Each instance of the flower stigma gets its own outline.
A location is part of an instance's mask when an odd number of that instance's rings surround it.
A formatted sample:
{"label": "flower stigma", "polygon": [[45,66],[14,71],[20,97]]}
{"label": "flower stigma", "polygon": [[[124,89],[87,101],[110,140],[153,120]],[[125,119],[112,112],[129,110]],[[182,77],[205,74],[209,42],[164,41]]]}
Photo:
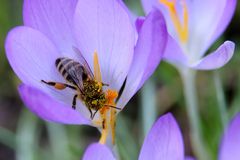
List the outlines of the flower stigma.
{"label": "flower stigma", "polygon": [[188,12],[187,5],[185,0],[180,0],[180,3],[182,7],[183,11],[183,23],[181,23],[181,21],[176,9],[176,1],[178,0],[167,1],[169,0],[159,0],[160,3],[165,6],[168,10],[172,21],[176,31],[179,38],[182,43],[186,43],[188,39],[188,30],[189,32],[188,25]]}
{"label": "flower stigma", "polygon": [[[111,128],[112,144],[115,144],[115,135],[116,117],[116,107],[115,100],[118,96],[118,92],[114,90],[109,89],[105,91],[105,95],[106,101],[105,105],[101,108],[99,110],[100,116],[100,120],[95,121],[92,123],[96,124],[102,128],[102,131],[101,136],[99,142],[101,144],[105,144],[107,139],[107,137]],[[96,81],[99,82],[99,85],[102,85],[102,79],[99,61],[98,60],[98,56],[96,50],[94,53],[94,76]]]}

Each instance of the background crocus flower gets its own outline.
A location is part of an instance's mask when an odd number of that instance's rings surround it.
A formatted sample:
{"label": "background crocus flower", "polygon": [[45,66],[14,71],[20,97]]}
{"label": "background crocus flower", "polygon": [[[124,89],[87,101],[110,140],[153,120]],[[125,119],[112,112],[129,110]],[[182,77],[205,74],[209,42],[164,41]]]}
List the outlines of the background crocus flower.
{"label": "background crocus flower", "polygon": [[[132,25],[131,21],[127,12],[123,5],[115,0],[46,0],[25,0],[23,10],[24,26],[17,27],[10,31],[6,39],[5,45],[7,57],[13,69],[23,83],[19,88],[20,95],[28,108],[34,113],[44,120],[67,124],[80,124],[97,125],[91,121],[89,112],[80,100],[77,101],[76,110],[71,108],[74,91],[67,89],[60,91],[41,83],[41,80],[60,82],[65,82],[64,78],[58,72],[55,66],[56,59],[60,57],[67,57],[80,62],[80,57],[79,53],[74,52],[73,47],[78,48],[84,56],[90,67],[93,71],[93,54],[97,55],[100,68],[99,74],[102,78],[102,82],[109,85],[106,89],[114,90],[118,92],[126,79],[126,85],[122,94],[117,104],[117,107],[123,108],[129,100],[137,91],[153,72],[160,61],[165,48],[166,40],[167,36],[165,22],[159,11],[155,10],[148,15],[138,35],[137,44],[135,37],[135,29]],[[110,120],[108,125],[114,126]],[[106,134],[102,142],[106,141]]]}
{"label": "background crocus flower", "polygon": [[220,148],[219,155],[219,160],[239,160],[240,158],[240,122],[240,115],[239,113],[233,118],[232,122],[229,125],[225,132],[224,136],[223,136]]}
{"label": "background crocus flower", "polygon": [[[145,160],[149,159],[154,160],[184,160],[184,146],[182,137],[181,132],[177,123],[172,114],[166,114],[159,118],[155,123],[152,128],[149,132],[145,139],[140,152],[139,159],[140,160]],[[104,145],[98,144],[97,143],[89,146],[85,152],[84,157],[83,155],[83,160],[99,160],[103,159],[108,160],[112,160],[116,159],[113,155],[111,151]],[[193,159],[189,157],[185,159]]]}
{"label": "background crocus flower", "polygon": [[195,84],[196,74],[196,70],[210,70],[222,67],[230,60],[233,55],[235,47],[234,43],[230,41],[225,41],[219,48],[205,56],[206,53],[209,48],[225,30],[233,15],[235,10],[237,1],[235,0],[213,0],[209,1],[205,0],[141,0],[145,13],[149,13],[154,8],[159,9],[163,14],[166,20],[169,35],[168,38],[168,43],[164,55],[164,59],[175,66],[179,71],[183,80],[187,111],[188,117],[190,122],[191,138],[194,153],[195,153],[199,159],[211,159],[211,158],[206,149],[202,136],[200,121],[200,117],[198,111],[198,105]]}
{"label": "background crocus flower", "polygon": [[155,7],[162,11],[167,22],[167,26],[169,34],[168,45],[165,54],[165,59],[176,66],[180,69],[184,69],[186,67],[203,70],[215,69],[221,67],[229,61],[233,55],[235,46],[233,42],[229,41],[224,42],[217,50],[204,57],[203,57],[209,48],[223,32],[225,30],[231,19],[235,10],[237,1],[235,0],[213,0],[209,1],[205,0],[193,0],[142,0],[142,4],[144,9],[146,13],[149,13],[153,7]]}
{"label": "background crocus flower", "polygon": [[[144,160],[148,159],[155,160],[194,160],[194,157],[184,157],[184,146],[182,137],[181,132],[175,119],[171,114],[167,114],[159,118],[159,120],[155,123],[145,139],[139,156],[139,160]],[[219,160],[240,160],[240,155],[239,151],[240,147],[240,114],[238,114],[229,125],[222,139],[221,146],[219,152]],[[111,160],[117,159],[113,155],[110,149],[104,145],[98,144],[97,143],[89,146],[85,152],[83,158],[85,160],[98,160],[102,159]]]}

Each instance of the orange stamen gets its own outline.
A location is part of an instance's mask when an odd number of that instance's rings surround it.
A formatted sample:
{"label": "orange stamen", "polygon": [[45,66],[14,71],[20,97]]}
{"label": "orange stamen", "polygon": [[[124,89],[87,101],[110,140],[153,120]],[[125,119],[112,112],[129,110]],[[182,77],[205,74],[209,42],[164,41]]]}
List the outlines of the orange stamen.
{"label": "orange stamen", "polygon": [[171,18],[174,25],[176,31],[181,42],[186,43],[188,39],[188,12],[187,5],[185,1],[186,0],[181,0],[181,4],[183,9],[183,25],[181,22],[176,9],[176,0],[171,1],[165,0],[159,0],[160,3],[167,7]]}
{"label": "orange stamen", "polygon": [[106,99],[108,100],[107,104],[114,104],[114,100],[118,97],[118,92],[113,90],[107,90],[106,93]]}
{"label": "orange stamen", "polygon": [[108,128],[108,121],[107,110],[104,108],[103,107],[100,111],[100,113],[102,121],[102,131],[101,136],[99,142],[101,144],[105,144],[106,142],[107,136],[109,131]]}
{"label": "orange stamen", "polygon": [[112,140],[112,144],[115,144],[115,135],[116,121],[116,112],[117,114],[116,109],[112,108],[111,107],[110,120],[111,130]]}
{"label": "orange stamen", "polygon": [[[111,110],[110,113],[110,120],[111,130],[112,140],[112,144],[115,144],[115,135],[116,119],[116,109],[112,108],[109,110]],[[108,101],[107,103],[112,105],[115,106],[116,106],[114,102],[115,100],[118,96],[118,92],[117,92],[113,90],[107,90],[106,93],[106,97]]]}

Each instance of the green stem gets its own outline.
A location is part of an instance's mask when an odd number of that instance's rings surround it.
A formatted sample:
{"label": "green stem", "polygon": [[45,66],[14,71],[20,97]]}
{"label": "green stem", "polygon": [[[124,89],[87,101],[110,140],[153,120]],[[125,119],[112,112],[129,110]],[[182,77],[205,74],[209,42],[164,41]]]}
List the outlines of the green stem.
{"label": "green stem", "polygon": [[202,132],[200,124],[200,117],[198,109],[197,95],[195,83],[196,73],[196,71],[188,69],[184,69],[186,70],[181,70],[181,74],[183,81],[184,88],[184,92],[187,110],[187,113],[190,125],[191,135],[191,141],[194,153],[198,159],[199,160],[209,160],[210,158],[207,151],[206,150],[203,139]]}
{"label": "green stem", "polygon": [[135,141],[137,140],[135,136],[135,134],[133,134],[132,129],[134,125],[134,124],[128,122],[132,120],[130,119],[129,119],[124,116],[123,117],[121,113],[118,118],[118,124],[116,130],[117,128],[116,134],[117,132],[117,137],[116,141],[117,147],[116,155],[117,159],[130,160],[132,160],[137,159],[138,155],[138,151],[140,150],[138,143]]}
{"label": "green stem", "polygon": [[34,116],[28,111],[24,109],[22,112],[18,125],[16,136],[16,159],[21,160],[33,160],[35,157],[36,153],[38,149],[37,145],[38,135],[38,119]]}
{"label": "green stem", "polygon": [[228,121],[228,117],[227,113],[226,104],[224,93],[221,81],[220,76],[217,70],[216,72],[215,70],[214,75],[214,81],[215,85],[216,93],[218,104],[220,114],[223,128],[225,128],[226,125]]}
{"label": "green stem", "polygon": [[141,99],[142,100],[141,105],[141,114],[143,126],[143,136],[145,137],[150,129],[154,123],[156,119],[157,116],[156,105],[157,107],[156,103],[155,86],[154,82],[153,80],[149,80],[144,86],[142,90]]}
{"label": "green stem", "polygon": [[46,123],[46,124],[48,131],[51,147],[54,155],[54,159],[58,160],[61,159],[72,159],[70,155],[69,144],[69,143],[65,127],[63,125],[55,124],[47,122]]}
{"label": "green stem", "polygon": [[2,127],[0,127],[0,143],[1,143],[13,149],[15,149],[16,146],[15,137],[14,133],[11,131]]}

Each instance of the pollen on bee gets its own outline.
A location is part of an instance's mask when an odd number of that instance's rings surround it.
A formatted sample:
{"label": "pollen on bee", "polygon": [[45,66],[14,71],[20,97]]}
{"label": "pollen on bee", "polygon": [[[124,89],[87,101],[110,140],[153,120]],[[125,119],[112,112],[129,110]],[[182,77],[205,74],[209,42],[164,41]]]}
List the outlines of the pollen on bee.
{"label": "pollen on bee", "polygon": [[93,105],[97,105],[97,100],[95,100],[93,101],[92,102]]}
{"label": "pollen on bee", "polygon": [[66,88],[66,86],[65,85],[60,83],[56,83],[54,87],[57,89],[62,90]]}

